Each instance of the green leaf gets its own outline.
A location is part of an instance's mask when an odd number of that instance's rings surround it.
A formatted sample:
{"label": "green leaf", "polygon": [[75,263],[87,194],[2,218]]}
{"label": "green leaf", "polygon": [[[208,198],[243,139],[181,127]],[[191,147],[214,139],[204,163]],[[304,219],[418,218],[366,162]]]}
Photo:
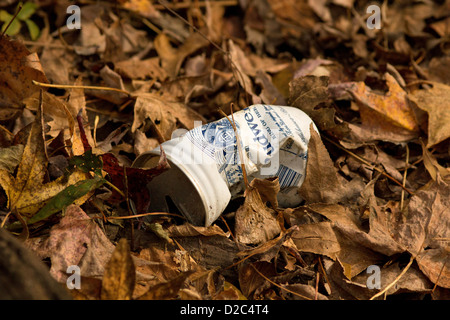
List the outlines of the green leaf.
{"label": "green leaf", "polygon": [[13,16],[8,13],[8,12],[4,10],[0,10],[0,21],[7,22],[9,22],[11,20]]}
{"label": "green leaf", "polygon": [[40,32],[40,30],[39,28],[32,20],[28,19],[24,21],[26,24],[28,28],[30,35],[30,36],[32,40],[36,40],[39,36]]}
{"label": "green leaf", "polygon": [[[56,213],[60,212],[62,210],[73,203],[76,200],[82,197],[88,193],[102,186],[105,181],[103,178],[98,177],[94,177],[93,179],[84,180],[74,184],[67,187],[47,202],[45,206],[38,211],[34,216],[27,220],[27,224],[30,225],[45,219]],[[10,225],[7,229],[15,229],[20,227],[21,223],[18,221]]]}
{"label": "green leaf", "polygon": [[39,6],[34,3],[30,2],[28,2],[23,5],[21,10],[18,14],[17,17],[18,19],[23,21],[30,18],[36,11],[36,10],[38,7]]}
{"label": "green leaf", "polygon": [[[12,22],[9,26],[5,34],[6,34],[9,36],[13,36],[19,33],[21,28],[21,23],[16,19],[12,21]],[[8,25],[10,20],[8,20],[8,21],[4,23],[1,29],[2,33]]]}
{"label": "green leaf", "polygon": [[77,168],[84,172],[89,172],[93,171],[97,176],[101,176],[101,171],[103,167],[103,163],[100,157],[92,153],[92,150],[87,150],[83,155],[77,156],[73,156],[69,161],[69,170],[72,170],[73,168]]}
{"label": "green leaf", "polygon": [[40,221],[47,218],[56,213],[62,210],[66,207],[73,203],[74,201],[92,191],[100,187],[106,181],[102,178],[97,177],[87,180],[81,181],[73,185],[69,186],[59,193],[48,202],[43,208],[27,221],[27,224],[32,224]]}

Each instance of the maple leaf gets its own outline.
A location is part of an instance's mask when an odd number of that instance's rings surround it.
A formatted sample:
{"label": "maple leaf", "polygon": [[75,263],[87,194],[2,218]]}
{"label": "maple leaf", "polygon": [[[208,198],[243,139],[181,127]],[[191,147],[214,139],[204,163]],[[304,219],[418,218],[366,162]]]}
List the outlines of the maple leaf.
{"label": "maple leaf", "polygon": [[[30,218],[44,206],[46,202],[65,189],[65,188],[78,182],[89,178],[88,174],[78,170],[63,176],[51,182],[45,183],[45,179],[48,162],[43,134],[42,109],[37,114],[36,118],[31,127],[30,131],[15,177],[6,170],[0,169],[0,184],[3,188],[8,198],[8,209],[25,217]],[[87,198],[83,197],[83,201]]]}
{"label": "maple leaf", "polygon": [[374,138],[386,141],[399,142],[408,141],[418,135],[419,129],[414,113],[408,102],[406,93],[397,82],[394,77],[387,73],[385,75],[386,81],[389,91],[385,94],[381,94],[367,87],[364,82],[357,82],[353,88],[349,90],[352,95],[358,104],[363,127],[371,131]]}

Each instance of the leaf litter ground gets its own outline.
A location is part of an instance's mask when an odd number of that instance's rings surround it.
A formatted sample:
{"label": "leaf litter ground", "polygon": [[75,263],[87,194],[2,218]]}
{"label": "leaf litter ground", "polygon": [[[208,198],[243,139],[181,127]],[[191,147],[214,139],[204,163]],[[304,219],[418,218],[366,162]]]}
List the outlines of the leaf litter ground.
{"label": "leaf litter ground", "polygon": [[[64,286],[68,278],[67,268],[72,265],[80,266],[82,287],[69,293],[77,299],[448,299],[450,286],[449,255],[450,223],[450,196],[449,45],[450,1],[384,3],[381,30],[366,27],[368,1],[204,1],[175,3],[121,0],[116,3],[80,4],[83,17],[81,30],[65,29],[65,3],[37,8],[39,15],[29,17],[40,29],[39,39],[30,41],[26,32],[0,38],[0,104],[0,172],[2,227],[17,235],[42,259],[51,261],[49,273]],[[278,179],[254,180],[213,225],[207,228],[188,224],[177,212],[149,213],[145,183],[164,170],[170,170],[163,154],[157,167],[145,169],[129,168],[136,156],[156,147],[178,129],[193,129],[195,121],[213,121],[227,114],[257,103],[291,105],[309,114],[321,132],[310,137],[305,183],[298,191],[305,201],[297,208],[279,208],[276,200],[279,187]],[[379,286],[371,286],[373,265],[380,269]],[[16,4],[3,8],[12,13]]]}

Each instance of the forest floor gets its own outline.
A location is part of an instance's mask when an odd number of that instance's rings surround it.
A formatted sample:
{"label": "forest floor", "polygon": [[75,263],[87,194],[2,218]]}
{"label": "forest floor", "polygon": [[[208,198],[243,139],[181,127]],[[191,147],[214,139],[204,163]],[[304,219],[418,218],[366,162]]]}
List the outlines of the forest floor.
{"label": "forest floor", "polygon": [[[42,1],[26,2],[0,40],[0,185],[1,227],[10,231],[48,265],[50,274],[64,286],[72,280],[71,266],[78,267],[83,281],[80,288],[67,291],[76,299],[338,299],[449,299],[450,277],[449,251],[450,227],[450,1],[385,1],[369,8],[371,1],[338,0],[318,1],[297,0],[137,1]],[[282,105],[300,108],[314,120],[320,134],[310,134],[305,182],[297,192],[305,201],[296,208],[277,207],[278,179],[254,180],[211,226],[194,226],[174,211],[166,214],[148,212],[149,196],[145,184],[168,167],[163,156],[155,168],[130,168],[136,157],[170,139],[175,129],[194,129],[194,121],[211,122],[255,104]],[[13,0],[1,2],[0,17],[4,30],[17,10],[18,2]],[[260,224],[248,222],[256,216]]]}

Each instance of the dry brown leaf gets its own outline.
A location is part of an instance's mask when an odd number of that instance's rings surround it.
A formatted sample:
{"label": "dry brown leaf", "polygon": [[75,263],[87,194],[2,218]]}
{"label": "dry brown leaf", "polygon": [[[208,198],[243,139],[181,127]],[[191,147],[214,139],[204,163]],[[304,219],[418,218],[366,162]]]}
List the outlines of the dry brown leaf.
{"label": "dry brown leaf", "polygon": [[65,84],[70,84],[70,75],[73,70],[72,70],[76,55],[65,49],[62,42],[60,39],[56,39],[49,42],[49,44],[60,45],[61,47],[44,46],[41,56],[41,63],[45,72],[46,77],[53,83],[67,85]]}
{"label": "dry brown leaf", "polygon": [[142,249],[136,257],[135,263],[136,265],[137,274],[145,275],[146,281],[150,285],[154,285],[158,283],[169,281],[177,276],[180,270],[180,264],[176,260],[174,251],[164,251],[157,248],[151,247],[149,248]]}
{"label": "dry brown leaf", "polygon": [[[64,130],[64,140],[66,141],[72,138],[75,131],[75,123],[74,119],[67,106],[63,101],[52,94],[47,92],[43,92],[42,101],[43,112],[45,116],[49,116],[53,119],[46,123],[50,126],[50,130],[45,133],[53,138],[59,135],[62,130]],[[24,100],[26,107],[31,110],[35,111],[39,110],[39,93],[37,92],[30,97]]]}
{"label": "dry brown leaf", "polygon": [[436,180],[425,186],[411,197],[405,214],[395,227],[398,232],[394,234],[395,240],[406,248],[415,257],[419,267],[426,276],[434,283],[438,282],[440,287],[450,288],[449,253],[448,239],[450,238],[450,183],[443,181],[439,175]]}
{"label": "dry brown leaf", "polygon": [[[268,208],[262,200],[261,196],[258,189],[258,184],[265,184],[260,181],[262,179],[254,178],[245,192],[245,203],[236,211],[235,224],[235,236],[238,241],[243,244],[260,244],[272,239],[281,232],[281,228],[277,219],[275,210]],[[272,185],[272,180],[268,182]],[[268,194],[265,191],[264,194]]]}
{"label": "dry brown leaf", "polygon": [[136,271],[130,251],[128,241],[123,237],[118,243],[108,263],[105,267],[102,283],[101,298],[103,300],[131,300],[135,284]]}
{"label": "dry brown leaf", "polygon": [[[69,90],[69,99],[67,103],[67,107],[70,113],[75,120],[80,112],[85,130],[85,134],[88,141],[91,146],[95,146],[92,136],[90,128],[87,114],[86,109],[86,102],[85,93],[83,88],[74,88]],[[83,143],[81,138],[79,126],[77,124],[73,134],[71,137],[72,152],[75,156],[84,154],[85,150],[84,149]],[[74,83],[75,86],[82,86],[83,84],[82,78],[77,78]]]}
{"label": "dry brown leaf", "polygon": [[315,23],[314,14],[307,0],[302,0],[298,1],[294,0],[282,0],[284,1],[267,0],[273,12],[279,19],[284,20],[286,24],[285,26],[288,31],[293,32],[299,32],[291,25],[299,26],[303,28],[312,28]]}
{"label": "dry brown leaf", "polygon": [[450,86],[435,82],[432,83],[432,88],[418,90],[411,92],[408,96],[419,108],[427,112],[429,117],[428,120],[428,134],[427,149],[449,138],[450,134]]}
{"label": "dry brown leaf", "polygon": [[433,155],[425,146],[421,140],[422,146],[423,158],[423,162],[426,169],[430,175],[435,182],[438,178],[438,174],[442,179],[446,180],[450,178],[450,168],[446,168],[440,165],[437,160]]}
{"label": "dry brown leaf", "polygon": [[[100,70],[99,73],[104,82],[103,86],[111,88],[117,88],[115,89],[125,90],[122,78],[119,74],[111,69],[106,65]],[[92,95],[110,102],[114,104],[120,105],[126,101],[129,96],[125,93],[108,90],[96,90],[86,89],[86,93]]]}
{"label": "dry brown leaf", "polygon": [[55,279],[62,283],[66,282],[68,275],[65,270],[71,265],[75,265],[79,266],[81,275],[88,277],[98,277],[102,275],[106,264],[109,260],[114,248],[114,246],[99,227],[79,206],[71,205],[65,209],[65,215],[58,224],[51,228],[49,237],[39,244],[35,245],[33,249],[42,259],[46,258],[50,258],[51,264],[50,272]]}
{"label": "dry brown leaf", "polygon": [[39,91],[39,87],[32,84],[32,80],[40,82],[47,83],[48,81],[43,71],[36,53],[31,53],[21,42],[14,40],[10,40],[8,36],[2,35],[0,38],[0,60],[3,64],[0,68],[0,81],[2,84],[0,87],[0,120],[3,121],[12,119],[18,115],[23,110],[22,100],[30,96],[34,93]]}
{"label": "dry brown leaf", "polygon": [[[239,286],[244,296],[248,298],[255,292],[255,290],[261,289],[262,286],[268,283],[259,273],[260,273],[269,278],[276,275],[273,264],[266,262],[257,262],[253,263],[244,265],[239,268]],[[254,271],[256,267],[257,271]]]}
{"label": "dry brown leaf", "polygon": [[289,100],[291,105],[302,110],[311,117],[318,128],[325,131],[330,131],[340,136],[346,135],[348,131],[347,124],[341,121],[336,122],[336,113],[334,108],[324,106],[320,108],[316,108],[318,105],[327,101],[329,96],[328,87],[329,78],[326,76],[319,76],[307,75],[307,76],[296,78],[289,83]]}
{"label": "dry brown leaf", "polygon": [[161,134],[164,139],[169,140],[173,132],[177,127],[177,122],[189,130],[194,128],[194,121],[204,121],[205,119],[199,114],[182,103],[167,101],[151,94],[142,94],[137,97],[134,109],[134,120],[131,129],[134,133],[141,125],[145,125],[146,119],[150,119]]}
{"label": "dry brown leaf", "polygon": [[320,222],[315,224],[304,224],[298,226],[298,231],[294,231],[292,235],[292,239],[300,252],[309,252],[328,256],[335,261],[341,249],[337,238],[332,228],[332,223],[328,222]]}
{"label": "dry brown leaf", "polygon": [[127,60],[121,61],[115,63],[115,71],[121,75],[130,79],[143,79],[148,78],[155,79],[159,81],[164,81],[167,77],[166,71],[160,66],[160,58],[156,57],[152,57],[144,60],[140,60],[136,58],[132,58]]}
{"label": "dry brown leaf", "polygon": [[395,142],[402,142],[410,140],[418,135],[418,125],[413,111],[408,102],[406,92],[402,89],[393,76],[387,73],[385,75],[386,81],[389,91],[385,94],[378,93],[368,88],[364,82],[358,82],[350,91],[358,104],[362,122],[362,127],[371,132],[372,140],[381,140]]}
{"label": "dry brown leaf", "polygon": [[167,35],[162,33],[156,37],[155,42],[155,47],[161,60],[162,66],[166,71],[169,77],[172,78],[176,77],[185,59],[190,55],[194,53],[198,50],[208,45],[210,43],[197,33],[192,33],[179,48],[175,49],[170,43],[170,41]]}
{"label": "dry brown leaf", "polygon": [[135,12],[145,17],[150,18],[155,17],[158,13],[158,12],[155,8],[152,3],[152,1],[146,0],[120,0],[121,5],[125,8]]}
{"label": "dry brown leaf", "polygon": [[355,179],[350,182],[345,181],[342,177],[338,175],[333,163],[317,132],[310,127],[311,137],[308,146],[308,159],[305,179],[298,192],[301,197],[309,203],[336,203],[353,197],[358,194],[362,188],[361,181]]}
{"label": "dry brown leaf", "polygon": [[163,300],[172,299],[176,297],[181,289],[185,283],[187,278],[194,272],[189,271],[188,272],[184,272],[180,274],[174,278],[166,282],[160,283],[150,287],[148,291],[144,294],[137,299],[139,300]]}
{"label": "dry brown leaf", "polygon": [[233,72],[237,80],[241,86],[249,95],[253,97],[253,103],[256,103],[258,98],[254,92],[253,84],[250,78],[249,74],[252,74],[254,71],[248,58],[239,46],[237,45],[230,39],[228,42],[230,57],[233,63]]}

